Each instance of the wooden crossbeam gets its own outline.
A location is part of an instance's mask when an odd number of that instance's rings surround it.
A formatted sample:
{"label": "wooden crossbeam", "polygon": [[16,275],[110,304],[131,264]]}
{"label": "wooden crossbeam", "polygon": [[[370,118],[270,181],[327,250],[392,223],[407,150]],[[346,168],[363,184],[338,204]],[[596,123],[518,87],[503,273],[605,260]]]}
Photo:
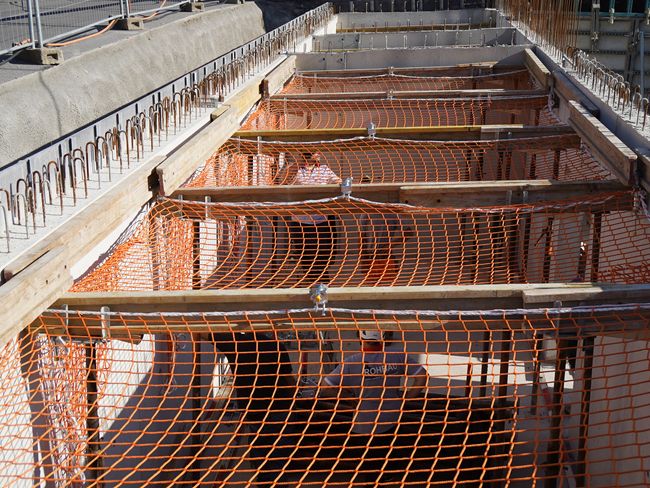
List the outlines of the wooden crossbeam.
{"label": "wooden crossbeam", "polygon": [[605,166],[624,183],[632,183],[635,175],[637,155],[629,148],[603,124],[576,101],[569,101],[570,113],[569,122],[584,141],[599,162]]}
{"label": "wooden crossbeam", "polygon": [[453,71],[466,72],[475,69],[489,70],[491,73],[506,72],[518,69],[525,69],[525,66],[497,66],[498,61],[487,61],[481,62],[442,66],[401,67],[364,68],[309,70],[298,70],[297,75],[319,78],[373,75],[392,74],[417,74],[434,75]]}
{"label": "wooden crossbeam", "polygon": [[[329,306],[355,309],[396,310],[483,310],[552,307],[556,301],[561,301],[564,306],[607,303],[622,299],[629,303],[650,303],[650,284],[639,285],[577,284],[548,283],[544,284],[511,284],[418,286],[352,287],[330,288],[327,293]],[[106,306],[113,312],[141,313],[160,312],[256,311],[263,310],[281,310],[312,307],[308,289],[234,289],[212,290],[102,292],[67,293],[54,303],[53,310],[65,306],[70,310],[98,311]]]}
{"label": "wooden crossbeam", "polygon": [[[548,180],[528,181],[530,180],[515,181],[443,183],[386,183],[353,185],[353,196],[378,202],[395,203],[407,203],[430,208],[490,206],[524,203],[532,203],[590,196],[594,194],[627,190],[626,186],[617,181],[584,181],[562,182]],[[171,195],[176,198],[182,196],[184,200],[203,201],[208,197],[213,202],[287,202],[338,197],[342,194],[339,185],[269,185],[271,186],[241,187],[182,188]]]}
{"label": "wooden crossbeam", "polygon": [[524,61],[525,65],[540,85],[545,89],[546,89],[550,86],[551,74],[544,64],[539,59],[530,48],[524,49]]}
{"label": "wooden crossbeam", "polygon": [[[531,137],[542,137],[558,135],[574,137],[561,139],[561,146],[549,146],[553,141],[539,141],[541,147],[549,149],[580,148],[580,139],[570,127],[564,125],[539,127],[535,126],[525,126],[521,124],[505,124],[503,125],[424,126],[418,127],[376,128],[376,136],[416,139],[453,140],[500,139],[509,139]],[[300,142],[328,140],[367,136],[369,131],[365,128],[327,128],[325,129],[264,130],[241,130],[235,133],[235,137],[266,140]]]}
{"label": "wooden crossbeam", "polygon": [[485,98],[489,97],[494,100],[499,97],[508,98],[542,96],[547,95],[547,90],[520,90],[498,89],[464,89],[462,90],[442,90],[392,91],[356,92],[322,93],[315,92],[307,93],[296,93],[278,94],[271,97],[271,100],[343,100],[366,99],[385,99],[391,97],[395,99],[406,98],[404,99],[451,98]]}

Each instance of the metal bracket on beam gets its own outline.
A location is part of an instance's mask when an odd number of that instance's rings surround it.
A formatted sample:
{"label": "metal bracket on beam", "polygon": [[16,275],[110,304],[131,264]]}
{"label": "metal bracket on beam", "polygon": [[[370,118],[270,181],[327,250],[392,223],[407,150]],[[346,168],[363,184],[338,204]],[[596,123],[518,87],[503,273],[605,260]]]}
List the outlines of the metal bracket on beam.
{"label": "metal bracket on beam", "polygon": [[319,283],[312,286],[309,290],[309,296],[315,306],[315,311],[321,310],[323,315],[325,315],[326,306],[328,301],[327,292],[328,288],[327,285]]}

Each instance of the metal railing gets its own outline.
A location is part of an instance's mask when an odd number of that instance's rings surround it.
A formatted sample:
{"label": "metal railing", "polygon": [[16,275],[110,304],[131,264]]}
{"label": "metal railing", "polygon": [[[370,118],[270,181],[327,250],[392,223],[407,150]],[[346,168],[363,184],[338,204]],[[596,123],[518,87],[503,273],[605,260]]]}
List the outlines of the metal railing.
{"label": "metal railing", "polygon": [[141,17],[165,10],[176,9],[185,4],[191,3],[195,0],[20,0],[20,1],[0,3],[0,55],[28,47],[38,48],[91,30],[95,27],[131,17]]}
{"label": "metal railing", "polygon": [[0,190],[0,255],[12,252],[12,239],[25,240],[47,225],[48,218],[63,214],[64,207],[76,206],[79,200],[89,196],[89,188],[98,189],[112,181],[114,176],[121,174],[145,159],[145,154],[165,144],[170,134],[174,134],[213,109],[215,99],[222,100],[248,80],[250,76],[268,67],[284,53],[294,51],[297,45],[328,22],[333,14],[332,4],[327,3],[247,43],[160,89],[148,98],[150,105],[135,103],[124,109],[136,114],[122,119],[114,113],[97,122],[96,127],[101,127],[103,122],[112,121],[110,129],[99,131],[95,137],[73,147],[68,136],[58,147],[69,145],[72,149],[49,160],[36,152],[23,161],[28,162],[22,176]]}
{"label": "metal railing", "polygon": [[611,107],[622,118],[638,130],[650,137],[649,102],[648,98],[644,97],[639,86],[633,85],[624,80],[623,76],[614,72],[598,61],[592,58],[583,51],[576,49],[571,53],[570,58],[573,66],[574,74],[582,83]]}

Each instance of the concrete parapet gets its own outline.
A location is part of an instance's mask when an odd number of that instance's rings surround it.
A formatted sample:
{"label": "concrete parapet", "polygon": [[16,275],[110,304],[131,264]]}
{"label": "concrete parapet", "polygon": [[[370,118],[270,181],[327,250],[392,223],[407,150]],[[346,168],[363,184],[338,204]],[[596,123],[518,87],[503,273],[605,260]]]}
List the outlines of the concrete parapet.
{"label": "concrete parapet", "polygon": [[262,13],[253,2],[241,5],[227,6],[190,16],[157,28],[151,29],[71,59],[60,65],[13,80],[0,86],[0,154],[0,168],[102,117],[174,80],[264,33]]}

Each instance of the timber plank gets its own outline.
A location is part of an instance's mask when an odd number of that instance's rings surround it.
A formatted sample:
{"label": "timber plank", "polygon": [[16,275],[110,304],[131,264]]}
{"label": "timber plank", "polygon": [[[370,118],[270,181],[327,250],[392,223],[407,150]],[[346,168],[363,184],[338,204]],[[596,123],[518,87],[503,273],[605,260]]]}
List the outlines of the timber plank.
{"label": "timber plank", "polygon": [[624,183],[633,184],[637,157],[635,153],[629,148],[603,124],[576,101],[569,101],[570,113],[569,122],[583,140],[597,160],[606,167]]}

